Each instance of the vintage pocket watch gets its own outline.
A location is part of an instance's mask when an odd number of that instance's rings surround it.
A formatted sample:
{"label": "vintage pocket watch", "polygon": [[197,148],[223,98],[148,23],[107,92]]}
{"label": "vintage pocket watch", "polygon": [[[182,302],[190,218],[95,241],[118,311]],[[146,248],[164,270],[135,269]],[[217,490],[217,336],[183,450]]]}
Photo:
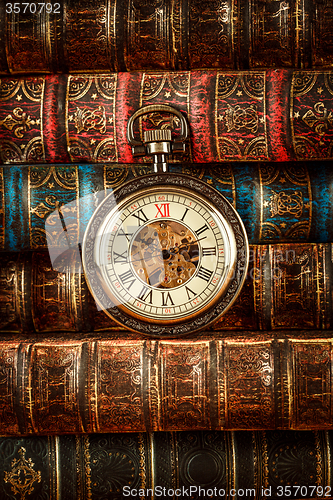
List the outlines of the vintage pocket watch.
{"label": "vintage pocket watch", "polygon": [[[237,297],[245,279],[248,263],[248,242],[243,224],[234,208],[217,190],[196,178],[181,174],[169,173],[165,156],[170,153],[183,152],[188,135],[188,126],[184,116],[178,110],[166,105],[141,107],[128,121],[127,136],[135,156],[153,155],[155,172],[125,183],[105,198],[96,210],[89,223],[84,237],[82,254],[85,273],[89,287],[99,308],[123,326],[134,331],[158,337],[173,337],[195,332],[208,326],[217,319],[230,307]],[[143,143],[134,139],[133,124],[138,117],[154,112],[167,112],[178,116],[181,126],[181,137],[173,140],[169,129],[145,131]]]}

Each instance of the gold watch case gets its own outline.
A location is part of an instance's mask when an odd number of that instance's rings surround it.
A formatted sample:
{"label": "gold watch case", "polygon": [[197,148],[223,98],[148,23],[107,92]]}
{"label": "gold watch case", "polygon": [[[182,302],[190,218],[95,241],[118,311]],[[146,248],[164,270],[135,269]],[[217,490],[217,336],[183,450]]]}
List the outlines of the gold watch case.
{"label": "gold watch case", "polygon": [[217,190],[199,180],[181,174],[155,173],[126,183],[106,197],[96,210],[89,223],[84,237],[82,253],[83,265],[89,288],[99,308],[127,329],[156,337],[176,337],[198,331],[210,325],[229,309],[239,294],[246,276],[249,256],[247,236],[242,222],[234,208]]}

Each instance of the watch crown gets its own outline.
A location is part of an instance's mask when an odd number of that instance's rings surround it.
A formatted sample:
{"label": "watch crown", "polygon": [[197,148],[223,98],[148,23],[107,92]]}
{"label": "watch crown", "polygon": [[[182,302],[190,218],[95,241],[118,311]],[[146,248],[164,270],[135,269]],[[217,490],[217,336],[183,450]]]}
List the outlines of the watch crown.
{"label": "watch crown", "polygon": [[144,143],[146,143],[147,152],[149,155],[153,155],[170,154],[171,150],[171,130],[165,129],[157,129],[153,130],[148,130],[144,132]]}
{"label": "watch crown", "polygon": [[167,141],[171,142],[172,139],[171,134],[171,130],[167,129],[155,129],[153,130],[148,130],[144,132],[144,141],[145,143],[158,142],[163,142]]}

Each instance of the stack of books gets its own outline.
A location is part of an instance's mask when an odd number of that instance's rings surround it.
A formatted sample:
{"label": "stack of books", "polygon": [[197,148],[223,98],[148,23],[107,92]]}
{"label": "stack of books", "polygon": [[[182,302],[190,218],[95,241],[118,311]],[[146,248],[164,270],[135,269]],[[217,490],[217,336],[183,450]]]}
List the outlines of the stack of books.
{"label": "stack of books", "polygon": [[[258,499],[333,499],[333,406],[332,402],[333,320],[333,168],[333,6],[329,0],[233,0],[217,1],[175,0],[64,0],[60,3],[3,2],[0,9],[0,499],[114,500],[127,498]],[[209,328],[178,338],[153,338],[126,330],[97,307],[88,286],[80,256],[85,230],[94,212],[106,195],[127,181],[141,178],[152,171],[151,158],[135,158],[125,136],[128,120],[140,106],[169,104],[186,116],[192,136],[184,154],[171,157],[170,173],[184,173],[217,189],[238,211],[249,238],[249,267],[243,288],[235,304]],[[146,126],[180,131],[177,118],[154,114],[143,116],[136,131],[141,137]]]}

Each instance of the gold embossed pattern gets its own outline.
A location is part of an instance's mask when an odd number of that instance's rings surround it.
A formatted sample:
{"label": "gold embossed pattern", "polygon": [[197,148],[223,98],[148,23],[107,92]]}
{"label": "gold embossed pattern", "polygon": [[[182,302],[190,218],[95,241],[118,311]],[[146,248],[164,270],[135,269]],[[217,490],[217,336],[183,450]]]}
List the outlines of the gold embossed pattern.
{"label": "gold embossed pattern", "polygon": [[332,381],[331,369],[332,353],[332,341],[323,341],[319,343],[308,341],[295,341],[291,343],[292,359],[292,363],[291,368],[294,382],[295,394],[293,401],[294,405],[293,416],[294,414],[293,426],[299,428],[308,428],[308,421],[312,422],[312,429],[321,428],[327,421],[331,421],[332,415],[332,400],[330,388]]}
{"label": "gold embossed pattern", "polygon": [[261,343],[248,345],[245,343],[237,343],[227,342],[225,350],[225,364],[223,368],[221,366],[221,372],[226,374],[223,381],[227,394],[227,407],[226,411],[227,423],[227,428],[235,428],[252,429],[260,428],[262,424],[267,428],[275,428],[274,409],[273,411],[275,394],[274,380],[274,367],[273,363],[274,355],[271,342],[267,341]]}
{"label": "gold embossed pattern", "polygon": [[327,72],[303,72],[305,73],[295,72],[292,79],[291,94],[291,127],[293,146],[296,158],[300,160],[313,159],[332,159],[333,155],[333,112],[332,108],[333,84],[333,77],[331,73]]}
{"label": "gold embossed pattern", "polygon": [[5,199],[4,182],[3,167],[1,167],[0,170],[0,249],[3,250],[5,245]]}
{"label": "gold embossed pattern", "polygon": [[118,3],[114,0],[110,3],[106,0],[81,0],[78,2],[75,0],[67,0],[65,19],[66,35],[64,47],[64,51],[69,73],[75,73],[86,72],[90,73],[117,70],[112,63],[113,56],[111,43],[115,37],[115,29],[114,4]]}
{"label": "gold embossed pattern", "polygon": [[58,253],[60,253],[69,247],[75,247],[79,240],[79,196],[78,177],[77,166],[71,166],[65,167],[45,166],[41,167],[29,166],[29,199],[32,200],[29,213],[30,243],[31,248],[49,248],[51,253],[58,249]]}
{"label": "gold embossed pattern", "polygon": [[261,196],[261,210],[260,241],[280,240],[280,241],[292,239],[296,241],[309,238],[312,220],[312,197],[310,177],[304,165],[300,164],[287,164],[282,167],[279,163],[261,164],[259,169]]}
{"label": "gold embossed pattern", "polygon": [[110,75],[101,75],[97,77],[85,76],[70,76],[68,80],[66,103],[66,124],[67,146],[72,162],[79,161],[83,159],[98,163],[107,161],[117,162],[117,157],[115,123],[115,101],[117,78],[116,74]]}
{"label": "gold embossed pattern", "polygon": [[[112,432],[117,431],[120,427],[129,431],[141,431],[145,430],[142,410],[143,406],[143,393],[144,389],[142,376],[143,370],[143,341],[134,344],[118,342],[110,344],[101,344],[98,349],[98,371],[96,375],[98,379],[97,390],[97,424],[99,432]],[[116,395],[114,396],[114,389],[116,389]]]}
{"label": "gold embossed pattern", "polygon": [[219,73],[216,80],[215,118],[216,144],[220,161],[231,160],[261,160],[268,159],[268,145],[266,129],[265,86],[265,73],[257,73],[249,72],[245,74]]}
{"label": "gold embossed pattern", "polygon": [[60,347],[51,344],[53,343],[36,344],[33,349],[32,356],[34,368],[31,373],[33,390],[33,397],[36,402],[34,410],[33,426],[35,432],[45,433],[52,428],[59,434],[70,428],[74,432],[82,432],[83,428],[79,412],[78,389],[78,380],[77,375],[79,370],[81,354],[82,344],[69,341]]}
{"label": "gold embossed pattern", "polygon": [[14,341],[8,341],[5,345],[1,345],[0,350],[0,358],[1,368],[0,383],[1,387],[6,389],[0,391],[0,407],[1,419],[5,428],[6,428],[9,435],[13,435],[20,432],[18,417],[15,413],[15,400],[14,387],[17,374],[17,357],[18,353],[17,350],[18,344]]}
{"label": "gold embossed pattern", "polygon": [[[294,29],[293,22],[293,6],[290,1],[264,0],[260,2],[251,0],[251,9],[250,28],[251,32],[249,54],[250,68],[261,67],[259,68],[271,67],[273,60],[276,67],[292,67],[294,64],[293,52],[297,52],[298,47],[293,39],[292,34]],[[299,41],[300,34],[296,32],[297,41]],[[300,23],[300,29],[304,26]]]}
{"label": "gold embossed pattern", "polygon": [[11,466],[12,466],[11,471],[5,471],[4,476],[4,482],[11,484],[11,490],[14,495],[20,495],[21,500],[24,500],[34,492],[35,488],[34,482],[41,483],[41,472],[34,469],[35,465],[31,458],[26,459],[26,449],[22,447],[18,450],[19,459],[13,459]]}
{"label": "gold embossed pattern", "polygon": [[199,343],[195,345],[184,342],[163,342],[160,346],[160,355],[161,399],[162,427],[171,430],[176,430],[181,427],[185,430],[194,428],[203,429],[211,426],[209,415],[209,408],[206,393],[206,388],[208,381],[208,373],[210,361],[209,356],[209,346],[207,342]]}
{"label": "gold embossed pattern", "polygon": [[45,79],[40,77],[28,77],[20,80],[14,79],[9,81],[1,80],[0,87],[0,101],[1,105],[0,118],[0,127],[1,139],[0,152],[2,163],[11,163],[40,162],[45,160],[45,155],[43,141],[43,133],[42,114]]}

